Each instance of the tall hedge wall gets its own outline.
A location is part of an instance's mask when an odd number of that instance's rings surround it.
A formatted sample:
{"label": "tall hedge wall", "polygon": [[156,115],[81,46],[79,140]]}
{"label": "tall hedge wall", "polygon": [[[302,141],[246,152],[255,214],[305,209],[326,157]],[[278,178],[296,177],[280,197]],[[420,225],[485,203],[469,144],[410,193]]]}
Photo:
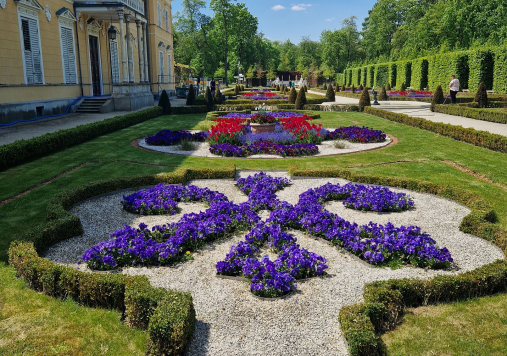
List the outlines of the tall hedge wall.
{"label": "tall hedge wall", "polygon": [[410,86],[411,78],[411,65],[412,65],[411,61],[399,61],[397,62],[396,63],[397,67],[396,72],[396,83],[398,87],[401,87],[401,84],[404,83],[406,88]]}
{"label": "tall hedge wall", "polygon": [[363,87],[367,87],[368,86],[367,84],[368,68],[369,67],[365,66],[361,68],[362,72],[361,79],[361,83]]}
{"label": "tall hedge wall", "polygon": [[417,90],[422,90],[427,87],[428,81],[428,59],[424,57],[422,58],[418,58],[412,61],[411,74],[411,87]]}
{"label": "tall hedge wall", "polygon": [[376,87],[380,87],[385,85],[388,83],[389,79],[389,65],[384,63],[385,64],[379,64],[375,65],[375,76],[374,83]]}
{"label": "tall hedge wall", "polygon": [[344,79],[344,75],[343,73],[339,73],[337,74],[336,74],[335,78],[336,84],[341,85],[345,84]]}
{"label": "tall hedge wall", "polygon": [[428,79],[428,86],[429,90],[434,91],[438,85],[441,85],[445,92],[447,90],[451,75],[455,75],[460,80],[461,88],[468,89],[469,71],[468,63],[469,57],[469,53],[464,51],[462,52],[456,52],[436,55],[429,58]]}
{"label": "tall hedge wall", "polygon": [[[395,63],[390,63],[389,66],[389,81],[391,88],[395,88],[397,85],[397,64]],[[401,81],[399,84],[401,85]]]}
{"label": "tall hedge wall", "polygon": [[369,65],[371,66],[367,66],[367,86],[369,87],[373,87],[375,83],[374,81],[375,77],[375,66],[373,65]]}
{"label": "tall hedge wall", "polygon": [[496,50],[495,53],[494,70],[494,74],[493,89],[495,93],[507,93],[507,47],[501,47]]}
{"label": "tall hedge wall", "polygon": [[487,90],[493,89],[494,56],[493,50],[489,49],[479,49],[471,51],[470,50],[469,61],[470,74],[469,79],[469,91],[476,92],[481,82],[484,81]]}
{"label": "tall hedge wall", "polygon": [[360,82],[360,68],[353,68],[352,70],[351,68],[352,74],[352,84],[356,87],[358,87]]}

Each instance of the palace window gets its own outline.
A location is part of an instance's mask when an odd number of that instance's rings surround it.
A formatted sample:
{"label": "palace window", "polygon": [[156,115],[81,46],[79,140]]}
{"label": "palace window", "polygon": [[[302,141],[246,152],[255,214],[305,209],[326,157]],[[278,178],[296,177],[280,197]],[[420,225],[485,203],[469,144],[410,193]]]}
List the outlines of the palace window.
{"label": "palace window", "polygon": [[42,58],[39,37],[39,28],[37,19],[28,18],[21,16],[21,23],[23,47],[24,61],[26,81],[27,84],[39,84],[44,82],[42,63]]}
{"label": "palace window", "polygon": [[76,61],[74,46],[74,36],[72,27],[68,27],[60,23],[60,33],[62,56],[62,62],[64,82],[66,84],[77,84]]}
{"label": "palace window", "polygon": [[161,5],[158,1],[157,6],[157,16],[158,26],[161,27]]}
{"label": "palace window", "polygon": [[159,54],[159,58],[160,74],[160,78],[159,82],[162,83],[166,82],[165,81],[164,68],[164,56],[162,51],[160,51]]}

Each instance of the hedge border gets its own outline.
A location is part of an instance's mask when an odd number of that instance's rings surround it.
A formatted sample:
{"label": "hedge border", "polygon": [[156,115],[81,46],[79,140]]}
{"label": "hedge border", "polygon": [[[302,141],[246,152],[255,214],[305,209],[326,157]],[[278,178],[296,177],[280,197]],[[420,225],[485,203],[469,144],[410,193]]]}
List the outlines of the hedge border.
{"label": "hedge border", "polygon": [[113,191],[136,187],[161,183],[173,184],[184,183],[191,179],[234,178],[236,174],[236,167],[231,165],[224,169],[181,169],[176,172],[118,178],[100,181],[67,190],[53,197],[47,205],[46,214],[46,222],[25,233],[20,241],[13,241],[9,250],[9,263],[16,268],[18,277],[24,277],[32,289],[54,297],[64,298],[68,296],[79,302],[91,307],[114,308],[123,313],[129,326],[148,330],[148,344],[147,355],[183,355],[192,335],[195,321],[195,312],[190,293],[174,291],[151,287],[148,280],[145,276],[128,277],[120,274],[93,274],[79,271],[73,268],[62,266],[37,255],[54,243],[82,234],[83,230],[80,219],[66,211],[73,205],[84,200]]}
{"label": "hedge border", "polygon": [[25,140],[18,140],[12,143],[0,146],[0,171],[31,161],[93,139],[103,135],[111,133],[151,119],[160,116],[163,108],[155,107],[121,116],[118,116],[101,121],[82,125],[73,128],[61,130]]}
{"label": "hedge border", "polygon": [[468,107],[452,105],[434,105],[433,111],[446,114],[465,117],[485,121],[499,123],[503,124],[507,124],[507,112],[495,111],[484,109]]}
{"label": "hedge border", "polygon": [[[423,305],[464,300],[493,294],[507,290],[507,261],[504,259],[455,276],[439,276],[428,280],[408,279],[394,279],[366,284],[363,292],[364,302],[344,307],[340,311],[339,320],[350,351],[353,356],[379,356],[387,354],[380,334],[395,328],[400,322],[404,314],[405,307],[415,307]],[[348,170],[339,169],[321,170],[299,170],[295,165],[289,169],[290,176],[333,177],[340,177],[351,181],[397,187],[441,196],[465,205],[473,211],[461,221],[460,230],[478,236],[494,243],[507,254],[507,231],[494,224],[495,214],[488,201],[473,193],[463,190],[424,181],[375,175],[356,174]]]}
{"label": "hedge border", "polygon": [[504,153],[507,153],[507,137],[483,131],[479,131],[471,128],[464,128],[461,126],[457,126],[430,121],[422,118],[412,117],[404,114],[385,111],[381,109],[377,109],[372,107],[365,107],[365,113],[370,114],[392,121],[430,131],[464,142],[477,146]]}

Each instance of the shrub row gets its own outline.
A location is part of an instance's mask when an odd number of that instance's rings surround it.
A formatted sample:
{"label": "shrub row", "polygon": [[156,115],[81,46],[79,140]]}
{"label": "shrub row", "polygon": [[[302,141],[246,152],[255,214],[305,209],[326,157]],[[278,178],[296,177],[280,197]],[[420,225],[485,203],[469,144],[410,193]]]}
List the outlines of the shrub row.
{"label": "shrub row", "polygon": [[497,111],[492,111],[492,110],[461,106],[453,105],[435,105],[433,111],[451,115],[461,116],[474,119],[505,124],[507,124],[507,112]]}
{"label": "shrub row", "polygon": [[[363,294],[365,302],[341,308],[339,319],[343,332],[353,356],[385,355],[385,348],[380,337],[381,333],[394,329],[404,316],[404,307],[415,307],[423,305],[464,300],[493,294],[507,290],[507,261],[500,260],[472,271],[453,276],[439,276],[428,280],[404,279],[382,281],[366,284]],[[507,249],[507,231],[492,223],[495,219],[495,214],[488,202],[475,194],[462,190],[423,181],[382,176],[356,174],[350,171],[337,169],[325,170],[300,170],[295,165],[288,170],[292,176],[333,177],[341,177],[352,181],[398,187],[437,195],[454,200],[467,206],[473,211],[462,220],[459,230],[479,236],[495,243],[506,253]]]}
{"label": "shrub row", "polygon": [[98,195],[120,190],[131,188],[159,184],[157,183],[174,184],[183,183],[191,179],[234,178],[236,170],[234,164],[225,169],[200,168],[190,169],[182,169],[178,170],[173,173],[165,173],[125,177],[99,181],[86,185],[66,190],[52,198],[48,204],[46,210],[46,222],[26,232],[21,239],[24,241],[32,242],[37,252],[41,252],[55,243],[71,237],[82,235],[82,226],[80,220],[66,210],[79,202]]}
{"label": "shrub row", "polygon": [[121,274],[103,274],[82,272],[71,267],[63,266],[39,257],[32,243],[13,242],[9,250],[9,263],[16,269],[18,277],[23,277],[32,289],[50,296],[63,299],[69,297],[82,304],[91,307],[99,307],[119,310],[125,316],[129,326],[148,329],[148,355],[183,355],[187,345],[191,338],[195,322],[195,311],[190,293],[152,288],[146,276],[137,276],[131,277]]}
{"label": "shrub row", "polygon": [[160,116],[163,108],[155,107],[148,109],[128,114],[123,116],[119,116],[101,121],[78,126],[77,127],[46,134],[26,140],[19,140],[12,143],[0,146],[0,171],[22,164],[47,155],[87,141],[145,121]]}
{"label": "shrub row", "polygon": [[405,124],[411,126],[434,132],[445,136],[477,146],[504,153],[507,153],[507,137],[483,131],[479,131],[471,128],[464,128],[460,126],[457,126],[435,122],[420,118],[410,116],[403,114],[390,112],[370,107],[366,107],[365,112],[388,120]]}

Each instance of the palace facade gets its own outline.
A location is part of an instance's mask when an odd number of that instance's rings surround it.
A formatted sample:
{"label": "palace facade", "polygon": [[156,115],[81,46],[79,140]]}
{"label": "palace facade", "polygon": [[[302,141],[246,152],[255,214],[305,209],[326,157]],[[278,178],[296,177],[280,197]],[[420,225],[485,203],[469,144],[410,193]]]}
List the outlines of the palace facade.
{"label": "palace facade", "polygon": [[0,0],[0,124],[64,113],[79,107],[87,97],[104,99],[99,101],[100,112],[116,110],[133,110],[154,105],[154,96],[164,89],[171,93],[175,89],[173,81],[174,66],[171,0],[4,0]]}

